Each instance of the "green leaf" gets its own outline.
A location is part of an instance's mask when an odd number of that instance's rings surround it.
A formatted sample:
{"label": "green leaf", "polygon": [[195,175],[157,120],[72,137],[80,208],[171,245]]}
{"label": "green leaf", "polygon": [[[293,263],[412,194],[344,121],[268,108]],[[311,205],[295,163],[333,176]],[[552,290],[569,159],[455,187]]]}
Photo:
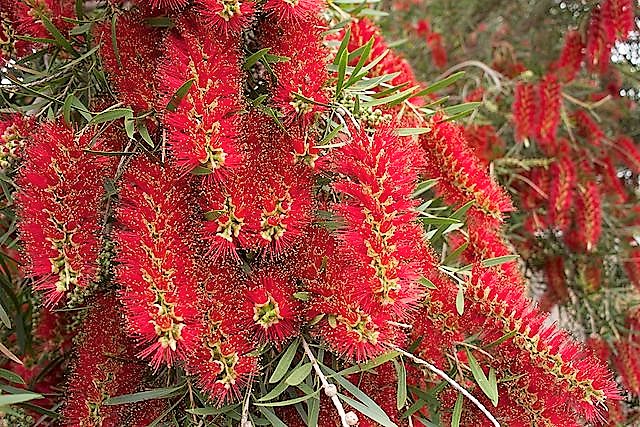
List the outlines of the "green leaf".
{"label": "green leaf", "polygon": [[41,21],[43,25],[47,30],[54,38],[59,46],[75,57],[79,57],[78,53],[64,37],[53,23],[49,19],[40,9],[36,7],[31,9],[37,16]]}
{"label": "green leaf", "polygon": [[[493,375],[493,384],[487,378],[482,368],[469,349],[466,349],[470,369],[474,378],[481,389],[492,402],[494,406],[497,406],[498,400],[497,382],[495,376],[495,371],[492,367],[490,370],[490,375]],[[493,373],[491,373],[492,369]]]}
{"label": "green leaf", "polygon": [[1,377],[11,382],[18,384],[25,384],[24,380],[17,374],[11,371],[4,369],[0,368],[0,377]]}
{"label": "green leaf", "polygon": [[237,405],[231,405],[220,407],[221,408],[215,407],[206,407],[186,409],[186,412],[196,415],[217,415],[226,413],[234,409],[239,407],[241,405],[235,404]]}
{"label": "green leaf", "polygon": [[406,370],[402,359],[398,360],[394,359],[393,362],[395,367],[397,378],[397,391],[396,398],[397,408],[399,411],[405,406],[407,399]]}
{"label": "green leaf", "polygon": [[0,342],[0,352],[8,358],[17,363],[21,365],[23,364],[21,360],[10,351],[5,345]]}
{"label": "green leaf", "polygon": [[461,245],[454,251],[447,255],[447,256],[443,262],[443,264],[447,265],[451,263],[456,260],[463,251],[466,250],[469,245],[469,242],[466,242]]}
{"label": "green leaf", "polygon": [[475,200],[471,200],[456,210],[450,217],[458,219],[462,220],[469,208],[475,204]]}
{"label": "green leaf", "polygon": [[[365,363],[352,366],[341,371],[334,375],[344,376],[350,375],[356,373],[367,371],[372,369],[385,363],[398,357],[400,353],[396,351],[390,351],[374,358]],[[327,378],[331,378],[333,375],[331,375]]]}
{"label": "green leaf", "polygon": [[0,407],[3,406],[16,404],[25,402],[36,399],[41,399],[44,397],[40,394],[34,393],[21,393],[17,394],[8,394],[0,395]]}
{"label": "green leaf", "polygon": [[303,381],[309,376],[311,372],[313,367],[310,362],[301,365],[292,371],[285,381],[289,386],[295,386],[299,384]]}
{"label": "green leaf", "polygon": [[295,292],[293,295],[294,298],[301,301],[308,301],[310,297],[310,293],[308,292],[301,291],[299,292]]}
{"label": "green leaf", "polygon": [[334,60],[334,65],[338,65],[339,61],[342,56],[343,52],[346,51],[350,40],[351,34],[351,30],[347,29],[339,47],[336,53],[336,56]]}
{"label": "green leaf", "polygon": [[97,124],[117,120],[121,118],[128,117],[133,117],[133,110],[129,108],[115,108],[110,110],[106,110],[97,114],[90,120],[89,124]]}
{"label": "green leaf", "polygon": [[436,178],[434,179],[430,179],[422,182],[417,185],[412,195],[413,199],[418,197],[435,186],[438,182],[440,178]]}
{"label": "green leaf", "polygon": [[132,117],[126,116],[124,119],[124,125],[125,131],[129,139],[133,139],[134,138],[135,128],[135,121]]}
{"label": "green leaf", "polygon": [[428,132],[431,130],[428,128],[398,128],[394,130],[395,134],[399,136],[410,136],[423,134]]}
{"label": "green leaf", "polygon": [[463,405],[463,398],[462,394],[459,394],[455,403],[452,416],[451,427],[459,427],[462,413]]}
{"label": "green leaf", "polygon": [[499,265],[510,262],[515,260],[520,257],[517,255],[504,255],[506,256],[502,256],[486,259],[480,262],[483,267],[491,267]]}
{"label": "green leaf", "polygon": [[[349,87],[358,81],[366,75],[366,73],[362,74],[358,74],[363,67],[366,62],[369,58],[372,48],[374,41],[373,35],[368,42],[363,46],[362,46],[356,50],[362,49],[358,62],[351,72],[351,74],[349,78],[345,84],[345,87]],[[351,55],[349,55],[348,61],[352,61]]]}
{"label": "green leaf", "polygon": [[119,54],[119,50],[117,36],[117,22],[118,14],[113,14],[111,21],[111,42],[115,57],[119,67],[122,67],[121,59]]}
{"label": "green leaf", "polygon": [[138,131],[140,134],[142,138],[150,147],[151,147],[155,146],[149,134],[148,129],[145,123],[141,122],[138,126]]}
{"label": "green leaf", "polygon": [[483,103],[479,102],[470,102],[466,103],[455,105],[443,108],[443,112],[449,117],[450,120],[454,119],[451,116],[455,116],[455,118],[459,118],[467,114],[469,114],[479,107]]}
{"label": "green leaf", "polygon": [[271,48],[267,47],[268,48],[263,48],[252,54],[246,59],[243,65],[244,70],[248,70],[259,61],[268,53]]}
{"label": "green leaf", "polygon": [[449,76],[430,85],[426,88],[417,93],[416,96],[424,96],[440,90],[452,84],[465,75],[465,71],[459,71]]}
{"label": "green leaf", "polygon": [[122,395],[110,398],[103,402],[106,405],[117,405],[126,404],[155,399],[164,399],[182,394],[184,390],[184,384],[176,387],[161,388],[130,394]]}
{"label": "green leaf", "polygon": [[281,394],[288,388],[288,384],[285,381],[281,381],[283,382],[278,383],[270,392],[258,399],[260,401],[266,401],[271,400],[275,398]]}
{"label": "green leaf", "polygon": [[[490,399],[491,399],[494,406],[495,407],[497,407],[499,397],[498,392],[497,385],[496,372],[495,370],[492,366],[489,371],[488,386],[491,391],[491,395]],[[495,397],[495,399],[492,398]]]}
{"label": "green leaf", "polygon": [[307,403],[307,414],[308,412],[307,421],[307,426],[318,426],[318,420],[320,408],[320,398],[311,398]]}
{"label": "green leaf", "polygon": [[437,289],[436,285],[426,277],[422,277],[417,281],[428,289]]}
{"label": "green leaf", "polygon": [[257,406],[274,407],[294,405],[294,404],[303,402],[319,394],[320,390],[318,390],[313,393],[284,401],[272,402],[255,402],[254,405]]}
{"label": "green leaf", "polygon": [[6,327],[10,329],[11,327],[11,321],[4,308],[0,302],[0,320]]}
{"label": "green leaf", "polygon": [[266,407],[260,406],[258,406],[258,409],[265,417],[270,423],[271,426],[278,427],[287,427],[287,424],[286,424],[279,418],[277,416],[274,412],[274,411]]}
{"label": "green leaf", "polygon": [[339,56],[338,61],[338,69],[336,85],[336,91],[335,95],[337,99],[338,98],[342,90],[347,67],[348,53],[346,49],[341,52],[340,58]]}
{"label": "green leaf", "polygon": [[167,105],[166,108],[169,111],[176,111],[182,99],[186,96],[194,82],[195,82],[195,78],[191,78],[183,83],[176,91]]}
{"label": "green leaf", "polygon": [[321,147],[331,141],[342,129],[343,125],[338,125],[340,126],[337,126],[321,139],[316,146],[317,147]]}
{"label": "green leaf", "polygon": [[461,287],[459,287],[456,297],[456,309],[459,315],[463,315],[464,311],[464,289]]}
{"label": "green leaf", "polygon": [[299,340],[294,340],[289,346],[280,359],[274,371],[269,379],[269,383],[275,383],[281,380],[289,369],[292,361],[296,354],[299,344]]}
{"label": "green leaf", "polygon": [[373,106],[384,105],[390,107],[397,105],[403,102],[412,96],[412,94],[418,86],[413,86],[413,87],[386,97],[373,99],[362,104],[363,108],[375,107]]}

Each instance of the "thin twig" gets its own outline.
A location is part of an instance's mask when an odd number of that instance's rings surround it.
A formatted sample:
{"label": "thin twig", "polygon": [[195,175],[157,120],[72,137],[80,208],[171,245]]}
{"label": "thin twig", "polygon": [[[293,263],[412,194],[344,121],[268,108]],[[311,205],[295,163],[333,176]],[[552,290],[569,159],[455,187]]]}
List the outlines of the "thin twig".
{"label": "thin twig", "polygon": [[[329,383],[326,377],[321,370],[319,365],[314,355],[311,351],[304,337],[302,337],[302,342],[303,348],[309,359],[315,371],[323,385],[325,393],[332,388],[336,386]],[[328,393],[340,417],[341,422],[343,427],[349,427],[349,424],[347,423],[346,414],[343,406],[337,395],[338,394]]]}
{"label": "thin twig", "polygon": [[450,384],[455,389],[466,397],[483,412],[486,417],[491,421],[494,426],[500,427],[499,423],[491,413],[486,408],[483,404],[468,391],[458,383],[446,374],[446,373],[430,363],[394,345],[389,345],[390,348],[397,351],[411,360],[415,363],[426,367],[434,373],[442,378]]}

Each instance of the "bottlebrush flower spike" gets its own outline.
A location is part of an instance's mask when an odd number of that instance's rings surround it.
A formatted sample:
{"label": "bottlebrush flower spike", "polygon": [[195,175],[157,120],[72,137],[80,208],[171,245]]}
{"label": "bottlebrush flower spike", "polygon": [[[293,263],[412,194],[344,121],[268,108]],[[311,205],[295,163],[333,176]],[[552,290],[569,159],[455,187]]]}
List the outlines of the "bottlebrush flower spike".
{"label": "bottlebrush flower spike", "polygon": [[625,387],[635,395],[640,395],[640,361],[638,358],[638,353],[640,350],[640,345],[637,338],[632,339],[628,338],[624,338],[623,340],[616,343],[616,350],[617,354],[614,360],[614,364],[621,375],[622,381]]}
{"label": "bottlebrush flower spike", "polygon": [[188,81],[193,81],[186,95],[172,108],[166,112],[163,121],[168,130],[168,140],[175,155],[179,166],[188,172],[196,171],[201,174],[212,174],[214,178],[221,179],[229,169],[236,167],[241,162],[241,155],[236,145],[236,138],[238,134],[237,114],[241,109],[241,82],[240,55],[237,39],[222,34],[212,33],[202,26],[194,26],[187,21],[180,21],[178,25],[180,32],[174,32],[166,39],[165,46],[166,57],[159,72],[160,88],[165,95],[166,104],[170,104],[175,93]]}
{"label": "bottlebrush flower spike", "polygon": [[420,249],[423,245],[422,230],[414,222],[418,215],[412,210],[418,203],[411,198],[418,181],[418,170],[421,166],[420,147],[409,139],[403,139],[393,136],[391,129],[379,128],[371,138],[362,130],[352,130],[353,139],[335,154],[333,170],[346,177],[334,184],[334,189],[347,197],[334,209],[345,221],[345,227],[340,236],[343,246],[344,254],[352,260],[353,290],[367,312],[375,313],[379,311],[387,312],[393,319],[404,319],[417,305],[421,297],[421,286],[416,282],[420,277],[422,259]]}
{"label": "bottlebrush flower spike", "polygon": [[305,24],[310,21],[318,15],[320,11],[325,5],[324,0],[267,0],[263,6],[263,10],[273,16],[281,26],[296,26]]}
{"label": "bottlebrush flower spike", "polygon": [[636,247],[632,247],[629,251],[624,262],[624,267],[626,274],[628,278],[638,291],[640,292],[640,248]]}
{"label": "bottlebrush flower spike", "polygon": [[[154,77],[162,55],[163,30],[144,25],[141,14],[136,11],[123,14],[118,17],[114,28],[116,40],[115,47],[112,39],[113,35],[110,22],[105,22],[98,27],[96,37],[100,45],[100,53],[103,66],[118,96],[118,100],[133,108],[136,113],[152,110],[156,105],[158,97],[158,85]],[[145,79],[131,79],[132,75],[145,76]]]}
{"label": "bottlebrush flower spike", "polygon": [[563,48],[559,58],[553,66],[560,80],[565,83],[573,81],[580,69],[585,53],[585,47],[582,38],[582,34],[576,30],[572,30],[566,34]]}
{"label": "bottlebrush flower spike", "polygon": [[49,123],[38,126],[25,150],[25,164],[17,181],[20,190],[15,198],[20,219],[19,228],[24,247],[25,265],[29,266],[29,274],[35,279],[34,288],[44,292],[46,305],[54,305],[77,290],[86,287],[94,278],[97,271],[97,258],[100,247],[100,232],[102,224],[101,201],[103,190],[103,181],[109,173],[111,160],[82,151],[89,145],[93,135],[86,133],[80,136],[74,135],[73,131],[58,123]]}
{"label": "bottlebrush flower spike", "polygon": [[247,313],[244,294],[247,290],[245,278],[236,264],[212,263],[209,268],[201,272],[200,277],[204,284],[204,290],[198,301],[199,312],[203,313],[201,331],[196,345],[186,358],[185,367],[187,372],[198,376],[198,383],[214,402],[219,405],[236,400],[240,397],[240,390],[247,385],[258,369],[257,358],[254,352],[258,343],[251,331],[246,329],[246,322],[239,321],[239,317],[244,318],[254,315],[253,309]]}
{"label": "bottlebrush flower spike", "polygon": [[150,360],[151,365],[156,369],[162,364],[171,365],[176,358],[181,358],[193,348],[200,333],[200,317],[197,307],[197,283],[194,273],[194,253],[187,243],[192,232],[190,228],[189,190],[186,182],[172,166],[161,167],[144,157],[138,157],[131,162],[122,179],[123,184],[120,193],[121,204],[117,211],[118,230],[115,236],[118,248],[117,281],[122,285],[121,298],[126,311],[129,330],[137,339],[141,348],[138,357]]}
{"label": "bottlebrush flower spike", "polygon": [[591,251],[598,244],[602,230],[602,211],[600,190],[596,182],[590,182],[578,191],[578,198],[576,202],[576,231],[578,241],[587,251]]}
{"label": "bottlebrush flower spike", "polygon": [[189,2],[189,0],[140,0],[137,2],[142,4],[146,3],[149,4],[153,8],[166,8],[170,9],[177,10],[186,6]]}
{"label": "bottlebrush flower spike", "polygon": [[501,355],[500,360],[516,369],[525,369],[530,380],[527,388],[542,404],[542,416],[560,406],[566,411],[573,411],[591,421],[602,420],[607,401],[620,399],[616,386],[603,363],[579,347],[566,332],[546,323],[546,318],[523,296],[522,289],[507,283],[498,283],[502,280],[494,271],[475,267],[465,293],[472,306],[464,310],[468,319],[465,325],[481,333],[482,341],[489,343],[508,334],[514,335],[491,350]]}
{"label": "bottlebrush flower spike", "polygon": [[640,151],[637,146],[631,138],[627,136],[621,136],[615,139],[614,145],[619,152],[620,153],[618,157],[624,159],[626,165],[636,173],[640,173]]}
{"label": "bottlebrush flower spike", "polygon": [[568,300],[569,296],[566,276],[565,275],[564,262],[562,256],[555,256],[546,260],[544,266],[545,282],[547,286],[546,292],[550,298],[551,306],[547,307],[546,311],[555,305],[562,304]]}
{"label": "bottlebrush flower spike", "polygon": [[254,338],[255,336],[259,343],[273,342],[278,348],[288,339],[299,333],[301,312],[301,306],[300,301],[295,299],[293,295],[296,291],[295,283],[284,272],[271,268],[254,273],[250,279],[245,293],[244,304],[242,311],[244,315],[250,314],[246,322],[246,327]]}
{"label": "bottlebrush flower spike", "polygon": [[537,131],[537,135],[542,144],[553,144],[556,138],[558,125],[560,121],[560,111],[562,103],[561,96],[561,86],[557,78],[553,73],[548,73],[539,84],[539,122]]}
{"label": "bottlebrush flower spike", "polygon": [[578,134],[587,140],[593,147],[600,147],[606,136],[602,130],[586,111],[579,109],[573,115],[573,117],[578,129]]}
{"label": "bottlebrush flower spike", "polygon": [[592,10],[587,32],[587,42],[586,46],[587,58],[587,65],[590,71],[596,71],[603,73],[608,69],[610,60],[610,55],[615,39],[615,24],[611,9],[602,5],[598,5]]}
{"label": "bottlebrush flower spike", "polygon": [[534,127],[536,122],[536,98],[535,85],[520,82],[515,85],[513,108],[512,112],[515,131],[515,137],[517,141],[522,141],[526,138],[535,136],[535,131]]}
{"label": "bottlebrush flower spike", "polygon": [[561,159],[555,162],[549,167],[549,175],[555,178],[550,181],[548,208],[548,223],[560,231],[566,232],[570,224],[570,214],[574,197],[574,192],[577,178],[575,165],[569,156],[563,156]]}
{"label": "bottlebrush flower spike", "polygon": [[491,125],[472,125],[465,127],[464,135],[470,146],[484,166],[487,167],[491,161],[498,157],[501,157],[505,149],[505,142],[497,133],[495,127]]}
{"label": "bottlebrush flower spike", "polygon": [[461,204],[471,200],[475,200],[479,208],[489,215],[497,219],[501,219],[504,212],[510,212],[514,209],[508,196],[480,165],[465,139],[461,128],[449,122],[443,121],[438,115],[432,119],[430,132],[421,135],[420,142],[427,155],[427,177],[441,177],[438,186],[439,191],[443,194],[448,202],[454,204]]}
{"label": "bottlebrush flower spike", "polygon": [[606,24],[611,26],[615,33],[615,37],[620,40],[625,40],[631,31],[633,31],[635,27],[634,4],[633,0],[604,0],[601,5],[602,13],[603,15],[608,17]]}
{"label": "bottlebrush flower spike", "polygon": [[123,330],[124,320],[121,316],[121,308],[115,296],[113,294],[100,296],[93,301],[78,332],[74,349],[75,355],[68,385],[66,404],[61,411],[65,426],[110,426],[123,425],[127,407],[105,405],[104,403],[108,398],[136,392],[139,388],[146,370],[145,366],[133,358],[132,346]]}
{"label": "bottlebrush flower spike", "polygon": [[233,34],[237,34],[249,26],[255,14],[255,4],[250,0],[197,0],[197,9],[201,19],[207,24],[211,26],[218,31],[226,35]]}
{"label": "bottlebrush flower spike", "polygon": [[329,62],[328,51],[322,42],[322,34],[326,24],[318,18],[314,17],[304,21],[304,25],[288,25],[284,23],[279,24],[274,21],[267,21],[263,24],[261,45],[270,48],[270,54],[286,57],[287,61],[275,63],[272,67],[277,79],[276,83],[272,89],[273,102],[284,115],[285,123],[298,123],[304,126],[310,124],[314,119],[316,114],[325,110],[328,98],[325,87],[329,78],[327,68]]}

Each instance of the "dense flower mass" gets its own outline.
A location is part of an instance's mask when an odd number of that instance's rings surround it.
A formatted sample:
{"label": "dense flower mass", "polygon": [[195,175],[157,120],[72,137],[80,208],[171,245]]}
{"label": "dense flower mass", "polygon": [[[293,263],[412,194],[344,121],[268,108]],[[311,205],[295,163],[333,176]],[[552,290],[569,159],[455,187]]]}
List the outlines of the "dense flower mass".
{"label": "dense flower mass", "polygon": [[[37,348],[66,349],[70,339],[60,331],[66,323],[74,337],[60,423],[72,426],[139,426],[164,422],[196,424],[213,415],[233,425],[385,426],[434,425],[428,419],[462,425],[548,426],[600,421],[607,407],[615,410],[620,394],[606,366],[555,324],[527,298],[525,279],[501,228],[515,207],[488,167],[506,148],[502,130],[487,124],[465,126],[455,123],[456,109],[443,109],[434,89],[418,81],[407,60],[393,51],[374,22],[318,0],[147,0],[98,2],[86,11],[82,2],[40,1],[2,8],[1,52],[15,60],[32,49],[21,42],[48,45],[34,58],[54,63],[60,76],[71,73],[62,101],[45,91],[20,102],[49,102],[36,117],[0,116],[0,170],[9,177],[15,175],[19,241],[23,270],[42,302],[66,315],[42,310]],[[589,179],[589,171],[608,166],[608,180],[616,182],[616,164],[590,163],[588,153],[572,156],[560,127],[563,85],[574,79],[586,54],[581,34],[573,32],[560,59],[539,83],[517,83],[512,117],[520,147],[537,141],[553,159],[546,164],[559,182],[523,172],[522,181],[537,183],[531,204],[544,197],[551,209],[532,218],[532,228],[545,226],[585,254],[594,253],[602,237],[602,181]],[[622,382],[632,391],[638,390],[638,367],[633,355],[638,339],[631,333],[606,357],[627,373]],[[562,257],[553,256],[543,271],[552,285],[546,292],[548,310],[557,299],[570,299]],[[608,147],[608,137],[587,114],[576,112],[567,117],[594,150]],[[443,38],[425,19],[416,26],[439,69],[448,63]],[[604,1],[599,19],[629,19],[625,2]],[[619,158],[639,168],[640,156],[631,140],[619,138]],[[592,287],[600,286],[601,269],[585,265],[584,276]],[[640,262],[637,255],[627,261],[628,274],[640,282]],[[603,46],[587,43],[586,51],[601,58]],[[629,30],[625,23],[608,30],[619,35]],[[76,91],[80,75],[91,83]],[[16,332],[16,345],[27,346]]]}

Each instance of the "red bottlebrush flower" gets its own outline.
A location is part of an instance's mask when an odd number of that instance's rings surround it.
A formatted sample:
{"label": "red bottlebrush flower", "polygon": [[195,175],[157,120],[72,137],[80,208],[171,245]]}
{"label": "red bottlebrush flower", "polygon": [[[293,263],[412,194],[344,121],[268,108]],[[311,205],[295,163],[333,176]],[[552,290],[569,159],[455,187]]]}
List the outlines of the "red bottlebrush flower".
{"label": "red bottlebrush flower", "polygon": [[437,187],[451,204],[464,203],[470,200],[475,200],[479,208],[489,215],[498,219],[502,218],[502,213],[511,211],[514,209],[508,196],[480,165],[477,159],[473,154],[463,136],[461,128],[449,122],[441,121],[439,117],[434,117],[431,126],[431,131],[421,136],[420,141],[427,154],[427,173],[429,177],[441,177]]}
{"label": "red bottlebrush flower", "polygon": [[548,214],[548,224],[565,233],[570,225],[570,216],[573,200],[574,191],[577,177],[576,172],[575,165],[570,157],[564,155],[560,160],[553,163],[549,170],[550,176],[554,177],[550,182],[549,191]]}
{"label": "red bottlebrush flower", "polygon": [[630,249],[628,254],[624,262],[624,268],[627,276],[636,289],[640,292],[640,248],[636,247]]}
{"label": "red bottlebrush flower", "polygon": [[325,5],[324,0],[267,0],[263,6],[264,10],[275,17],[279,24],[283,26],[298,25],[302,25],[314,20],[314,19]]}
{"label": "red bottlebrush flower", "polygon": [[153,8],[166,8],[170,9],[177,10],[186,6],[189,2],[189,0],[138,0],[138,2],[142,4],[147,3]]}
{"label": "red bottlebrush flower", "polygon": [[236,265],[212,263],[208,271],[201,271],[201,279],[204,284],[204,292],[198,302],[199,311],[203,313],[202,328],[197,344],[185,359],[185,368],[187,372],[198,376],[198,383],[214,402],[219,405],[238,399],[242,389],[258,371],[257,358],[253,353],[258,343],[251,331],[246,329],[246,322],[238,321],[242,317],[253,316],[253,310],[247,313],[244,305],[245,277]]}
{"label": "red bottlebrush flower", "polygon": [[[635,26],[634,5],[634,0],[604,0],[601,5],[601,7],[603,18],[602,25],[607,25],[612,28],[617,38],[623,40],[627,38],[630,32],[634,30]],[[605,23],[604,16],[608,17]]]}
{"label": "red bottlebrush flower", "polygon": [[351,130],[354,138],[335,155],[333,170],[347,177],[334,184],[334,188],[345,196],[345,200],[335,210],[344,218],[346,227],[341,234],[344,255],[353,260],[353,288],[366,312],[386,311],[394,318],[404,318],[417,305],[422,293],[417,281],[420,277],[422,258],[420,249],[423,245],[422,232],[413,222],[417,216],[413,209],[417,203],[411,197],[417,183],[420,164],[420,148],[409,139],[399,139],[392,134],[390,129],[380,128],[372,138],[362,131]]}
{"label": "red bottlebrush flower", "polygon": [[335,295],[328,295],[323,298],[321,303],[316,303],[311,312],[324,316],[314,328],[314,333],[323,339],[332,350],[346,359],[358,362],[366,361],[383,353],[389,349],[384,344],[394,343],[397,338],[396,333],[389,324],[390,318],[383,313],[372,315],[365,312],[357,303],[349,301]]}
{"label": "red bottlebrush flower", "polygon": [[567,301],[569,296],[567,283],[565,275],[564,264],[563,258],[559,256],[555,256],[546,260],[544,267],[545,279],[545,283],[547,286],[547,292],[551,294],[554,305],[557,304],[562,304]]}
{"label": "red bottlebrush flower", "polygon": [[517,141],[522,141],[526,138],[535,136],[536,110],[536,94],[534,85],[520,82],[516,84],[514,94],[513,110],[512,111],[515,130],[515,137]]}
{"label": "red bottlebrush flower", "polygon": [[[158,96],[158,86],[154,77],[162,55],[162,48],[163,32],[159,29],[145,25],[140,14],[136,12],[128,12],[118,17],[115,28],[117,51],[114,50],[113,36],[110,22],[106,22],[98,27],[96,38],[100,44],[100,52],[103,66],[118,96],[118,100],[131,107],[138,113],[153,109],[157,102]],[[145,77],[140,79],[131,79],[132,75]]]}
{"label": "red bottlebrush flower", "polygon": [[486,166],[496,158],[500,157],[504,154],[505,146],[504,140],[496,133],[496,129],[491,125],[470,125],[465,128],[464,134],[467,141],[481,162]]}
{"label": "red bottlebrush flower", "polygon": [[246,291],[243,312],[252,316],[248,319],[247,327],[260,343],[273,342],[278,348],[288,339],[298,334],[300,323],[300,301],[296,300],[293,295],[296,291],[295,283],[286,275],[275,269],[267,269],[254,274]]}
{"label": "red bottlebrush flower", "polygon": [[592,146],[597,147],[601,146],[602,142],[605,138],[605,134],[595,121],[590,116],[585,110],[577,110],[573,115],[573,117],[578,129],[578,134],[586,139]]}
{"label": "red bottlebrush flower", "polygon": [[430,49],[433,63],[437,68],[443,68],[447,63],[447,52],[444,46],[441,34],[435,32],[430,34],[427,38],[427,43]]}
{"label": "red bottlebrush flower", "polygon": [[237,34],[247,28],[253,19],[255,12],[255,4],[250,0],[197,0],[197,7],[200,16],[207,25],[211,25],[213,28],[226,35]]}
{"label": "red bottlebrush flower", "polygon": [[584,188],[579,190],[575,208],[576,212],[576,228],[574,231],[580,245],[588,251],[594,249],[600,239],[602,228],[602,218],[601,197],[598,185],[594,182],[588,182]]}
{"label": "red bottlebrush flower", "polygon": [[557,61],[554,65],[555,70],[560,80],[565,83],[570,82],[575,79],[576,75],[580,69],[585,53],[585,47],[583,43],[581,33],[576,30],[572,30],[566,34],[563,49]]}
{"label": "red bottlebrush flower", "polygon": [[192,349],[200,332],[200,319],[196,304],[197,292],[197,282],[194,276],[194,253],[186,242],[192,232],[189,227],[189,192],[188,185],[171,166],[160,167],[142,156],[131,162],[123,176],[120,197],[121,203],[116,216],[119,226],[115,239],[118,245],[118,261],[117,278],[122,287],[121,296],[126,312],[130,332],[137,338],[142,349],[138,356],[145,359],[150,358],[152,365],[156,368],[163,363],[171,365],[176,356],[181,358]]}
{"label": "red bottlebrush flower", "polygon": [[238,133],[236,113],[241,110],[240,56],[237,40],[223,35],[211,33],[203,27],[191,28],[187,22],[180,22],[181,33],[171,33],[166,42],[166,58],[159,73],[160,87],[169,103],[176,91],[189,79],[193,81],[187,93],[173,110],[166,112],[163,120],[168,130],[168,140],[175,155],[179,166],[189,172],[196,171],[201,174],[212,174],[217,179],[222,178],[227,170],[237,167],[241,160],[241,156],[235,143]]}
{"label": "red bottlebrush flower", "polygon": [[65,425],[82,426],[95,426],[99,425],[110,426],[123,425],[123,415],[127,412],[126,407],[105,405],[104,401],[111,397],[132,393],[138,390],[146,370],[144,365],[136,362],[131,351],[133,347],[128,340],[123,328],[124,320],[121,316],[121,308],[114,295],[105,295],[97,298],[89,309],[77,335],[77,340],[74,351],[73,366],[67,388],[66,406],[62,409],[62,416]]}
{"label": "red bottlebrush flower", "polygon": [[294,25],[280,24],[268,21],[264,23],[261,46],[272,48],[269,53],[290,58],[288,61],[276,63],[272,67],[277,79],[277,84],[272,88],[273,102],[283,114],[287,123],[299,123],[305,126],[313,121],[317,113],[323,111],[328,101],[328,97],[325,88],[329,76],[326,68],[329,62],[328,51],[322,42],[322,32],[325,28],[325,24],[318,18],[308,19],[303,27]]}
{"label": "red bottlebrush flower", "polygon": [[78,288],[84,288],[93,280],[97,270],[97,258],[100,247],[101,213],[101,200],[103,192],[103,180],[110,171],[111,160],[82,151],[89,145],[93,135],[87,133],[77,137],[71,130],[60,124],[51,123],[42,125],[37,129],[25,150],[25,166],[21,168],[18,183],[20,190],[16,197],[20,221],[19,226],[29,273],[35,279],[34,288],[45,292],[46,304],[53,305]]}
{"label": "red bottlebrush flower", "polygon": [[[527,391],[535,396],[546,410],[561,407],[561,412],[573,411],[589,420],[601,420],[608,401],[620,399],[615,382],[608,375],[606,366],[596,358],[579,348],[567,333],[545,322],[546,317],[536,310],[524,296],[521,288],[514,286],[507,282],[503,284],[495,271],[476,267],[464,295],[471,304],[465,311],[466,321],[461,323],[481,333],[482,341],[489,343],[508,334],[514,335],[491,350],[500,355],[500,360],[518,369],[525,369],[529,382]],[[551,389],[547,384],[555,384]]]}
{"label": "red bottlebrush flower", "polygon": [[560,113],[562,101],[561,98],[561,86],[557,78],[554,74],[550,73],[545,76],[539,85],[539,120],[537,132],[537,136],[542,144],[551,144],[555,142],[558,125],[560,121]]}
{"label": "red bottlebrush flower", "polygon": [[25,35],[40,38],[46,38],[50,37],[50,33],[46,28],[42,21],[42,17],[49,19],[64,36],[74,25],[62,18],[75,19],[75,2],[67,0],[36,0],[29,2],[14,2],[14,16],[17,32],[21,35]]}
{"label": "red bottlebrush flower", "polygon": [[637,146],[635,142],[630,137],[626,136],[620,136],[615,140],[614,145],[619,152],[619,157],[625,160],[625,164],[635,173],[640,173],[640,151]]}
{"label": "red bottlebrush flower", "polygon": [[[472,208],[467,212],[468,234],[469,245],[465,252],[472,262],[479,262],[485,259],[507,256],[513,254],[513,250],[507,246],[502,232],[500,229],[500,222]],[[516,260],[500,264],[499,268],[504,276],[508,278],[511,283],[515,285],[524,286],[525,281],[520,272]]]}
{"label": "red bottlebrush flower", "polygon": [[621,203],[626,203],[629,198],[629,194],[618,174],[618,169],[614,164],[611,156],[607,156],[601,159],[603,165],[602,169],[607,189],[604,193],[617,195],[617,200]]}
{"label": "red bottlebrush flower", "polygon": [[609,66],[611,50],[615,40],[615,21],[611,8],[606,4],[610,2],[605,1],[602,5],[598,5],[592,10],[587,32],[587,40],[586,47],[588,68],[592,71],[605,72]]}
{"label": "red bottlebrush flower", "polygon": [[[640,345],[637,338],[631,340],[626,338],[621,341],[617,342],[615,346],[617,355],[614,359],[614,365],[616,366],[616,370],[620,373],[624,386],[635,395],[640,395],[640,360],[638,357],[640,350]],[[639,331],[633,331],[637,334]]]}

